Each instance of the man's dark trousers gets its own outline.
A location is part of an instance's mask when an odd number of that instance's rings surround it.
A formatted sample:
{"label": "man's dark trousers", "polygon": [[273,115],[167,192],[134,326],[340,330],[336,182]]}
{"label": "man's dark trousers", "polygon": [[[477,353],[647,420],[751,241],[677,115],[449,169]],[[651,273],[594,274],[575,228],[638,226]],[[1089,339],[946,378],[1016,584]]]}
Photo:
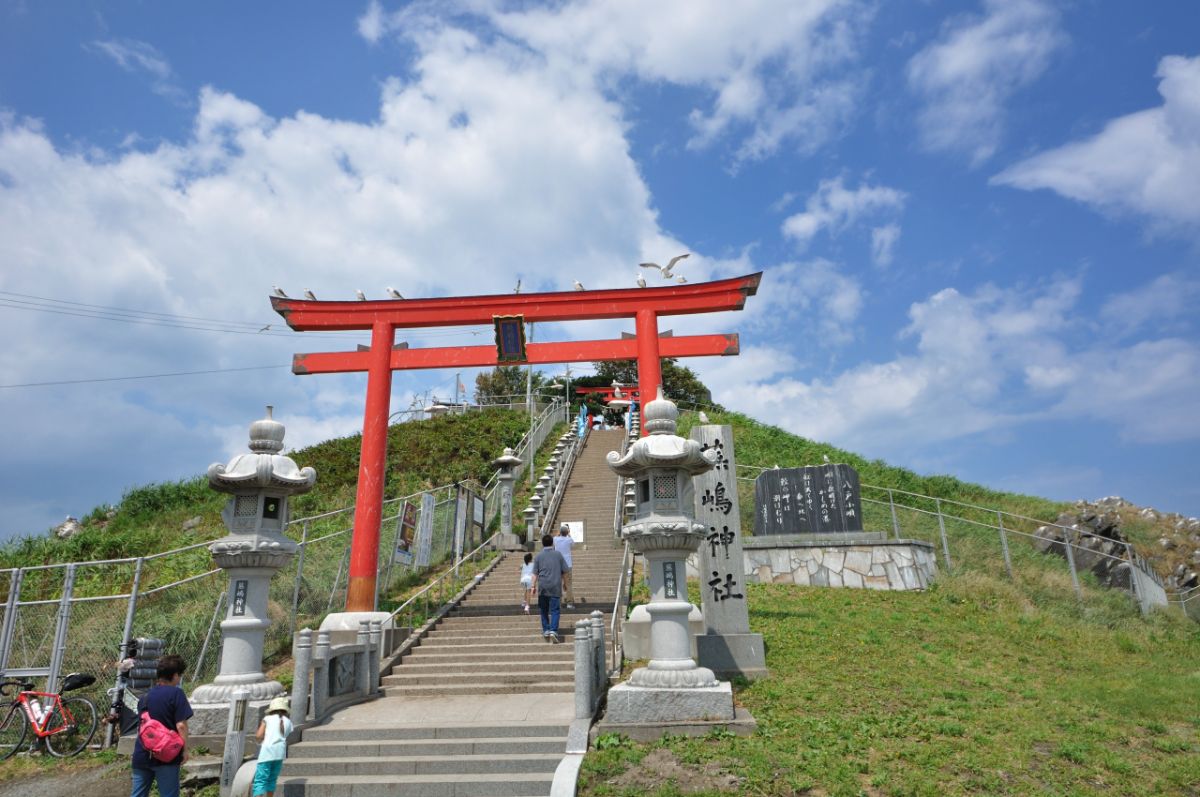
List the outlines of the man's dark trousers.
{"label": "man's dark trousers", "polygon": [[561,598],[557,596],[551,596],[544,594],[539,594],[539,607],[541,618],[542,628],[544,636],[551,634],[558,634],[558,630],[560,614],[560,604]]}

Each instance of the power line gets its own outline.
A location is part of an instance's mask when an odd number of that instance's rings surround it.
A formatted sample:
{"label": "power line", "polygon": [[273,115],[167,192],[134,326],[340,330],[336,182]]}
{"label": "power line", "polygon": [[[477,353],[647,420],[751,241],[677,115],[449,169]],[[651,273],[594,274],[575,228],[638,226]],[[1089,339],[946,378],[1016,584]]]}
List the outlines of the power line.
{"label": "power line", "polygon": [[[318,331],[299,333],[287,330],[280,321],[266,323],[234,321],[91,304],[0,290],[0,307],[122,323],[246,335],[296,338],[297,334],[345,337],[347,331]],[[473,329],[449,330],[438,332],[427,332],[413,337],[417,340],[481,335],[485,327]],[[270,328],[277,325],[281,327],[277,332]]]}
{"label": "power line", "polygon": [[4,385],[0,385],[0,389],[6,389],[79,384],[163,378],[181,376],[250,371],[286,368],[290,368],[290,365],[268,365],[264,366],[257,366],[221,369],[215,369],[142,375],[99,378],[39,382]]}

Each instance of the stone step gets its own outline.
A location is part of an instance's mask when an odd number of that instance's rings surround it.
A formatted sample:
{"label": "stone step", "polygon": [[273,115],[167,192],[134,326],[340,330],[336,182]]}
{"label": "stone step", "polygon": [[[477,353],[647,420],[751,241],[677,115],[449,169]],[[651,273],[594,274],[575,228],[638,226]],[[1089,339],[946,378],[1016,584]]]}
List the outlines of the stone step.
{"label": "stone step", "polygon": [[538,669],[523,669],[516,671],[497,670],[494,666],[476,671],[458,671],[452,672],[444,669],[440,672],[432,668],[420,668],[420,672],[409,672],[416,667],[401,666],[390,675],[383,678],[381,683],[385,686],[454,686],[486,683],[490,685],[515,684],[530,684],[556,680],[564,675],[564,668],[544,667],[542,662],[538,662]]}
{"label": "stone step", "polygon": [[462,775],[500,773],[552,773],[564,755],[561,751],[553,753],[487,755],[452,755],[364,756],[359,754],[326,758],[295,758],[285,761],[281,777],[403,775]]}
{"label": "stone step", "polygon": [[545,647],[554,650],[563,649],[573,654],[569,657],[545,658],[541,656],[530,657],[518,662],[497,662],[493,660],[479,661],[465,661],[457,660],[452,663],[441,661],[412,661],[406,660],[386,678],[437,675],[444,673],[459,675],[471,675],[475,677],[489,677],[498,672],[526,674],[534,674],[546,672],[561,672],[562,668],[573,669],[574,665],[573,650],[565,645],[546,644]]}
{"label": "stone step", "polygon": [[277,794],[281,797],[395,797],[400,794],[406,797],[523,797],[527,795],[548,795],[553,781],[553,772],[545,773],[496,773],[483,776],[473,775],[405,775],[373,776],[369,775],[317,776],[293,779],[280,778]]}
{"label": "stone step", "polygon": [[361,756],[429,756],[539,754],[563,754],[564,740],[563,736],[499,737],[492,737],[453,739],[424,739],[381,741],[366,739],[331,741],[304,741],[289,748],[287,761],[310,758],[320,759],[344,755]]}
{"label": "stone step", "polygon": [[[490,642],[498,644],[500,640],[507,640],[518,641],[524,638],[535,638],[541,634],[540,620],[529,626],[512,629],[501,629],[478,631],[466,630],[436,631],[430,632],[427,636],[431,643],[439,644],[444,641],[463,640],[474,640],[480,642]],[[559,627],[561,633],[565,636],[573,638],[573,626],[561,621]]]}
{"label": "stone step", "polygon": [[548,645],[542,643],[540,648],[533,644],[533,652],[522,648],[522,652],[505,652],[506,646],[499,646],[492,652],[462,653],[462,645],[449,650],[442,647],[413,648],[402,660],[405,669],[417,664],[436,664],[441,667],[456,664],[486,663],[502,667],[508,665],[529,665],[531,655],[537,655],[537,662],[573,662],[573,651],[569,647]]}
{"label": "stone step", "polygon": [[370,743],[415,740],[460,740],[502,737],[506,738],[557,737],[565,739],[570,726],[565,724],[528,723],[511,725],[453,724],[433,727],[419,724],[390,726],[341,724],[336,726],[318,726],[304,730],[304,744],[314,742],[366,741]]}
{"label": "stone step", "polygon": [[460,696],[502,694],[574,693],[573,676],[561,679],[530,683],[495,683],[491,682],[459,685],[389,685],[383,691],[386,696],[428,697]]}

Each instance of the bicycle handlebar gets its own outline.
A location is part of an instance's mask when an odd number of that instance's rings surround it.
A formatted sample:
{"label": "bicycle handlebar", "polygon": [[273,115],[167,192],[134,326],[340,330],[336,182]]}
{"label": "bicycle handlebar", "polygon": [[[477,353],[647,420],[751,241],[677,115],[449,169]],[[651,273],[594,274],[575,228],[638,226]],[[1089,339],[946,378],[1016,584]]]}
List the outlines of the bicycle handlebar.
{"label": "bicycle handlebar", "polygon": [[18,687],[18,691],[32,691],[34,687],[34,683],[15,681],[8,681],[0,683],[0,695],[7,695],[8,688],[13,687]]}

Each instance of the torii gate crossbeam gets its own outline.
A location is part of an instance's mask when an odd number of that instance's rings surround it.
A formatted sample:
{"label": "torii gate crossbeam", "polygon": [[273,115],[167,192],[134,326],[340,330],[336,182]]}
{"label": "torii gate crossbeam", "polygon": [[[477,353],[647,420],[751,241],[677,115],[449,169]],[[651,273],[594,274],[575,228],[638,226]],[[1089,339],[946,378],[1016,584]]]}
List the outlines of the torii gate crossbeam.
{"label": "torii gate crossbeam", "polygon": [[640,395],[655,396],[661,379],[660,358],[737,354],[737,335],[658,337],[657,316],[741,310],[747,297],[756,294],[762,273],[706,283],[671,284],[663,287],[372,301],[318,301],[271,297],[273,307],[296,331],[371,330],[371,345],[366,351],[304,354],[294,356],[293,372],[301,374],[367,371],[368,378],[346,611],[372,611],[375,603],[392,370],[496,365],[496,349],[486,346],[421,349],[395,348],[396,329],[492,324],[497,316],[521,315],[528,322],[634,318],[637,340],[595,341],[527,344],[525,361],[518,364],[637,359]]}

